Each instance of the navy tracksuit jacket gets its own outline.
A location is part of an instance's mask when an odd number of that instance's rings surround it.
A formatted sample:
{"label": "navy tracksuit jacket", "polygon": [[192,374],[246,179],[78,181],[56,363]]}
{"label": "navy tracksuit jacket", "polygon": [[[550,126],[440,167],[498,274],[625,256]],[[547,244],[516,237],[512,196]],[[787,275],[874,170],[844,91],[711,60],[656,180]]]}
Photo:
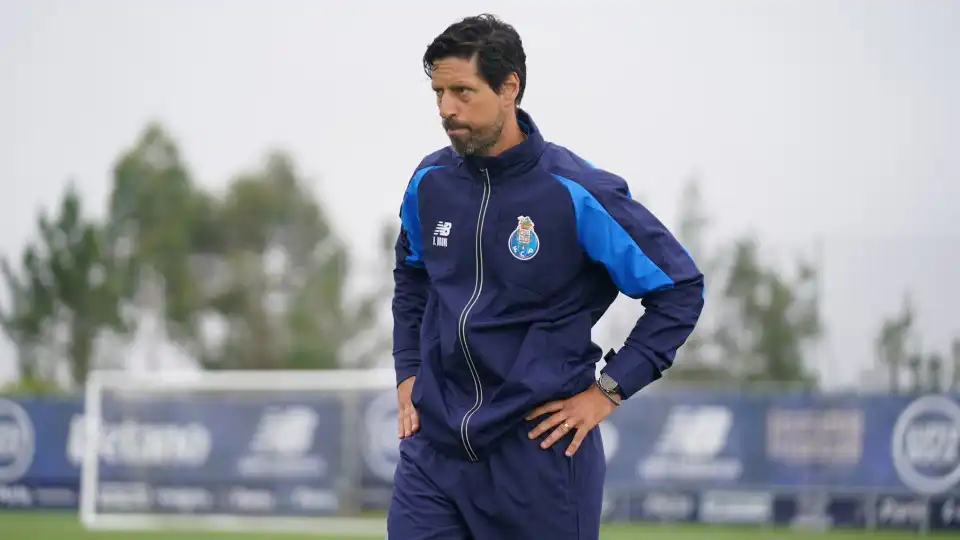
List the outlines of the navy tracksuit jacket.
{"label": "navy tracksuit jacket", "polygon": [[529,115],[520,109],[517,117],[528,139],[496,157],[460,156],[448,146],[424,159],[409,182],[401,208],[402,229],[396,247],[394,314],[394,357],[398,383],[414,375],[413,401],[422,422],[419,434],[403,442],[388,526],[392,540],[447,539],[597,539],[604,470],[602,443],[595,429],[573,459],[563,456],[570,434],[546,452],[525,435],[536,423],[523,420],[539,404],[576,395],[593,385],[601,350],[591,340],[591,330],[620,292],[642,301],[645,311],[624,344],[603,370],[619,383],[626,399],[660,377],[695,326],[703,305],[704,278],[684,248],[648,210],[632,199],[626,181],[543,139]]}

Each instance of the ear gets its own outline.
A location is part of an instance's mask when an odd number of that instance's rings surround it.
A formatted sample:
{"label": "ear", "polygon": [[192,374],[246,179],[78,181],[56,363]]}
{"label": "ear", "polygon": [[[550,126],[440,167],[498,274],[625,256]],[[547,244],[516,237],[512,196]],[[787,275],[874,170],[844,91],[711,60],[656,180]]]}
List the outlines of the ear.
{"label": "ear", "polygon": [[519,94],[520,84],[518,75],[514,72],[509,75],[503,82],[500,89],[501,98],[502,98],[505,104],[514,105]]}

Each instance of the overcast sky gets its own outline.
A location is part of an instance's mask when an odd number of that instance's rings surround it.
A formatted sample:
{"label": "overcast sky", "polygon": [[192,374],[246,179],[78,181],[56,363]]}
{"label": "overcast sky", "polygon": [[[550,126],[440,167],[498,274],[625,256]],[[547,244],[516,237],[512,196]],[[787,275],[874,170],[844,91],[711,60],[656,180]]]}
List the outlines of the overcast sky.
{"label": "overcast sky", "polygon": [[[717,243],[749,230],[761,237],[771,258],[782,260],[823,240],[825,315],[830,333],[817,363],[829,367],[829,382],[852,382],[872,359],[872,340],[884,315],[895,312],[908,288],[916,298],[924,346],[944,348],[960,328],[954,307],[959,302],[960,226],[951,213],[960,196],[960,1],[726,1],[513,1],[486,1],[481,8],[502,16],[521,32],[528,57],[529,86],[523,102],[549,140],[567,146],[599,166],[626,177],[635,193],[669,224],[674,223],[680,184],[693,173],[700,176]],[[405,183],[422,156],[447,144],[420,61],[425,45],[450,22],[474,12],[450,1],[198,1],[4,0],[0,2],[0,172],[6,197],[0,198],[0,253],[18,259],[23,244],[34,234],[36,211],[55,204],[69,179],[79,186],[94,213],[103,213],[113,162],[150,120],[160,120],[177,139],[198,183],[216,190],[238,172],[258,165],[268,149],[281,148],[291,152],[350,240],[355,257],[374,255],[378,223],[395,217]],[[13,350],[0,344],[0,379],[10,376]]]}

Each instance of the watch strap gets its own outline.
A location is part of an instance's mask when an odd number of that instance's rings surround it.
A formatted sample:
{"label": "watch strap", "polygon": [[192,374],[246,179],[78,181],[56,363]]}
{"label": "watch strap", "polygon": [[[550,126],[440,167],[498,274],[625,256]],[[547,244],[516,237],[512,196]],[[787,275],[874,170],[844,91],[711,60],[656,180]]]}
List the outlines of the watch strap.
{"label": "watch strap", "polygon": [[618,398],[613,391],[609,391],[603,387],[600,381],[599,377],[595,382],[595,384],[600,390],[603,394],[607,398],[618,407],[621,405],[621,398]]}

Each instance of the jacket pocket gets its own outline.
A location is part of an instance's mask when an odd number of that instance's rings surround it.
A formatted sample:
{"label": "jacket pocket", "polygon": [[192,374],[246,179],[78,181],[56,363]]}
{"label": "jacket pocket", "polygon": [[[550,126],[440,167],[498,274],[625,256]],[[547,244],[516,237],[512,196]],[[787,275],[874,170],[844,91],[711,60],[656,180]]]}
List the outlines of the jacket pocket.
{"label": "jacket pocket", "polygon": [[416,376],[411,393],[411,399],[415,409],[422,400],[423,394],[422,376],[424,363],[436,363],[439,359],[441,353],[440,348],[440,338],[439,334],[435,334],[426,339],[421,340],[421,364]]}

